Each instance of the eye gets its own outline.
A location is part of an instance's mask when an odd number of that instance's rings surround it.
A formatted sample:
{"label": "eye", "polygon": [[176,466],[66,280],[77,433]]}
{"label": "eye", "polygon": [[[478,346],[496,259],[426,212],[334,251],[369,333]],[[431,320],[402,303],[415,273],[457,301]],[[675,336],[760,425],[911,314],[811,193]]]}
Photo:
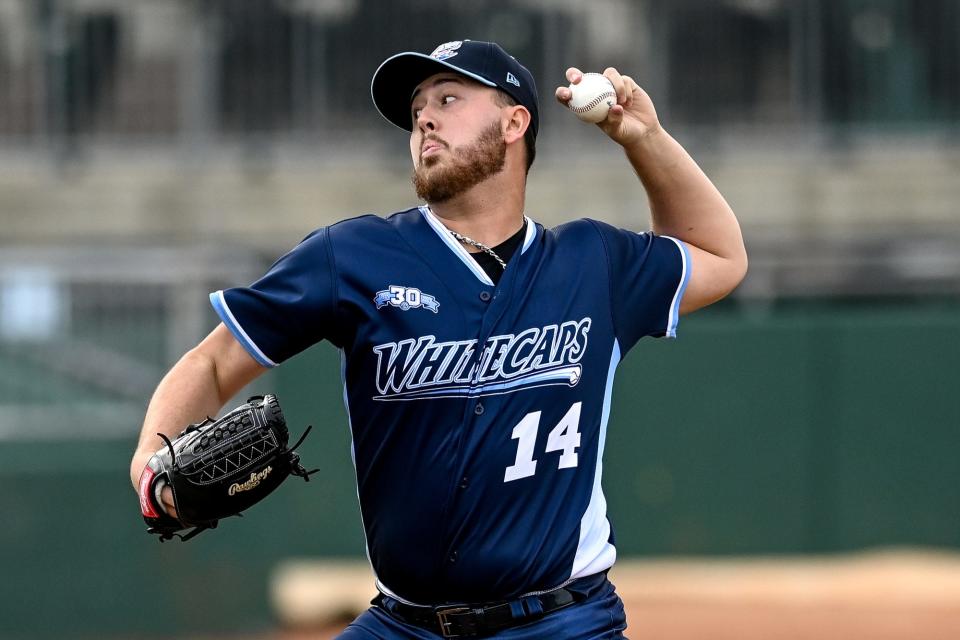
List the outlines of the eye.
{"label": "eye", "polygon": [[[451,94],[445,94],[440,97],[439,101],[441,105],[446,105],[451,103],[457,99],[457,97]],[[423,106],[419,106],[412,108],[411,113],[412,120],[416,121],[419,117],[423,110]]]}

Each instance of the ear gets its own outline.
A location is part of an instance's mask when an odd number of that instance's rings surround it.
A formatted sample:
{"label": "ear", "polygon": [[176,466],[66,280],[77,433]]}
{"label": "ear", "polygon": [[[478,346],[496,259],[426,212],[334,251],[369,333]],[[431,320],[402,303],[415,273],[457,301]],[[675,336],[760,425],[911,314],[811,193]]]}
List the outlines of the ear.
{"label": "ear", "polygon": [[522,140],[527,129],[531,123],[531,116],[528,110],[524,107],[516,104],[515,106],[505,107],[502,112],[501,127],[505,143],[510,144],[518,140]]}

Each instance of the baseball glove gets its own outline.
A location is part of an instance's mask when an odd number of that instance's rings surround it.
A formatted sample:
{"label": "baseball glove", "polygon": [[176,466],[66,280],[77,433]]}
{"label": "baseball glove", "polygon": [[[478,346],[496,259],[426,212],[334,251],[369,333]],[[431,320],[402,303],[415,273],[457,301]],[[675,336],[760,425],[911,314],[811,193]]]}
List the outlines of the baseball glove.
{"label": "baseball glove", "polygon": [[[311,430],[309,426],[296,444],[288,448],[288,430],[276,396],[254,396],[216,421],[209,418],[200,423],[191,425],[172,441],[163,434],[158,434],[167,445],[150,459],[139,480],[139,494],[141,511],[150,533],[158,535],[161,542],[177,537],[185,541],[207,529],[215,528],[221,518],[237,515],[270,494],[291,474],[309,480],[309,475],[318,470],[305,471],[295,450]],[[158,498],[164,485],[171,487],[178,519],[167,515]]]}

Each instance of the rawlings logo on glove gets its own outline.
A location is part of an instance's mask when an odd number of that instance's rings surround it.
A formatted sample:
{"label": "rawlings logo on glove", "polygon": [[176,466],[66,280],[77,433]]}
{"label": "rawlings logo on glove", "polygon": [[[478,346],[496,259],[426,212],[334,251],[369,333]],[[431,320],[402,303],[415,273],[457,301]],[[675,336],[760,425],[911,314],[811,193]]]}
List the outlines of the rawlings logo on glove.
{"label": "rawlings logo on glove", "polygon": [[[311,430],[309,426],[295,445],[287,447],[288,429],[275,395],[254,396],[216,421],[209,419],[187,427],[174,441],[159,433],[167,446],[151,457],[138,482],[141,511],[150,533],[159,535],[161,542],[177,536],[186,541],[206,529],[215,528],[221,518],[237,515],[270,494],[291,474],[309,480],[309,475],[318,470],[305,471],[295,450]],[[165,513],[158,495],[165,485],[172,489],[177,519]]]}
{"label": "rawlings logo on glove", "polygon": [[239,483],[235,483],[231,485],[228,491],[228,495],[232,496],[239,492],[246,491],[256,487],[267,477],[272,470],[272,467],[268,467],[259,473],[251,473],[249,480],[241,484]]}

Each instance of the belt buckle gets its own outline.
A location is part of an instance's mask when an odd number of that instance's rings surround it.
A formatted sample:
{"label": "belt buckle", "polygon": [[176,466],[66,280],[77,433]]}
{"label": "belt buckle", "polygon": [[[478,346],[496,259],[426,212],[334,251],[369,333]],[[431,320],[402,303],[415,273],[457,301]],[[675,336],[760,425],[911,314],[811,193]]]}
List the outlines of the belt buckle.
{"label": "belt buckle", "polygon": [[438,619],[441,631],[442,637],[449,638],[461,637],[461,634],[450,633],[449,628],[453,623],[447,619],[448,616],[458,614],[469,613],[474,610],[469,607],[464,607],[459,607],[439,608],[434,611]]}

